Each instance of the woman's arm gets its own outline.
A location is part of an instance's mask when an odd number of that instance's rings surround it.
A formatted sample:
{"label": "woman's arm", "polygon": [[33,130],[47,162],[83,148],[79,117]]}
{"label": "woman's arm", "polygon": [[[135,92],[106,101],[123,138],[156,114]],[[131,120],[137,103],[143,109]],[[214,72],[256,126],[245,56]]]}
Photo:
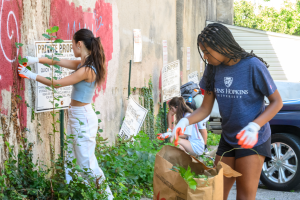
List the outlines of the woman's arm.
{"label": "woman's arm", "polygon": [[179,135],[179,138],[186,139],[188,136],[189,135]]}
{"label": "woman's arm", "polygon": [[[53,84],[55,88],[63,87],[66,86],[73,85],[79,82],[87,79],[88,78],[88,74],[87,72],[91,73],[92,70],[85,71],[87,70],[85,68],[81,68],[69,76],[66,77],[59,80],[53,80]],[[36,81],[37,81],[48,86],[51,86],[52,84],[52,80],[48,80],[48,79],[42,76],[38,75],[37,74]]]}
{"label": "woman's arm", "polygon": [[211,112],[214,104],[215,98],[215,96],[213,92],[210,93],[212,94],[207,94],[209,93],[205,91],[205,93],[203,101],[201,106],[190,115],[186,118],[189,120],[189,124],[194,124],[199,122],[200,121],[204,120]]}
{"label": "woman's arm", "polygon": [[173,119],[173,115],[174,115],[172,111],[170,109],[167,115],[168,125],[168,129],[169,127],[172,131],[173,129],[173,124],[172,123]]}
{"label": "woman's arm", "polygon": [[50,64],[48,65],[56,64],[62,67],[67,68],[72,70],[76,70],[78,65],[81,63],[81,60],[74,60],[60,59],[60,61],[54,61],[53,59],[53,63],[52,62],[52,60],[45,57],[41,58],[39,58],[39,63],[46,64]]}
{"label": "woman's arm", "polygon": [[257,123],[261,128],[263,126],[268,122],[279,112],[283,105],[281,97],[277,89],[273,94],[268,97],[268,98],[270,102],[269,106],[267,106],[264,112],[256,118],[253,122]]}

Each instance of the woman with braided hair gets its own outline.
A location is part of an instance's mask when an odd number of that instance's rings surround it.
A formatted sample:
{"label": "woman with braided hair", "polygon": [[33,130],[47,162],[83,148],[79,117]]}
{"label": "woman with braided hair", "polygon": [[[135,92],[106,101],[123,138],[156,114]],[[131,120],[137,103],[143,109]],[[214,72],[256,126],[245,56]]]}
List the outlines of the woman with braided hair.
{"label": "woman with braided hair", "polygon": [[[214,23],[209,25],[198,35],[197,44],[201,58],[206,61],[206,68],[202,79],[199,86],[205,90],[204,100],[201,106],[189,116],[180,120],[174,130],[180,135],[189,124],[193,124],[206,118],[210,114],[216,97],[222,119],[222,134],[215,162],[215,166],[220,160],[223,155],[222,161],[243,175],[237,178],[228,178],[224,177],[224,200],[226,200],[231,188],[235,181],[237,185],[237,200],[255,200],[256,193],[264,160],[271,160],[271,132],[269,122],[281,108],[283,104],[279,93],[274,82],[267,69],[268,65],[263,59],[255,55],[253,52],[249,53],[242,49],[236,41],[228,28],[218,23]],[[265,95],[271,103],[265,108],[264,99]],[[202,57],[200,51],[204,52]],[[255,151],[251,150],[252,147]]]}

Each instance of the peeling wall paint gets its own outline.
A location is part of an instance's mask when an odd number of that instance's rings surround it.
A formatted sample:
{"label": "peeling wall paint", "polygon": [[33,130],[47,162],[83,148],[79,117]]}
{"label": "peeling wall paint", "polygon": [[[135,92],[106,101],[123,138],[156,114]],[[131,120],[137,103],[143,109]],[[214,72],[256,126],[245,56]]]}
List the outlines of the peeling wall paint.
{"label": "peeling wall paint", "polygon": [[[19,78],[16,72],[17,66],[17,56],[20,50],[15,47],[15,42],[20,42],[21,38],[21,33],[20,26],[22,22],[22,1],[9,1],[1,0],[0,3],[0,64],[1,62],[0,73],[1,78],[0,81],[0,91],[4,91],[3,90],[11,92],[11,97],[5,96],[11,99],[12,108],[13,112],[9,111],[7,105],[3,104],[3,92],[1,92],[0,99],[0,110],[1,114],[7,116],[11,113],[15,115],[19,118],[19,122],[15,124],[17,129],[19,129],[15,131],[19,132],[26,127],[27,119],[27,109],[24,100],[25,85],[23,80]],[[17,99],[16,95],[21,96]]]}
{"label": "peeling wall paint", "polygon": [[[179,59],[186,63],[181,55],[186,55],[180,50],[191,46],[191,69],[197,70],[199,59],[194,48],[197,35],[205,25],[207,12],[216,13],[214,5],[207,6],[207,0],[87,0],[0,0],[0,82],[0,134],[5,134],[6,138],[0,138],[0,167],[6,155],[3,145],[4,140],[18,147],[20,143],[20,137],[27,137],[28,141],[34,143],[34,159],[39,159],[49,164],[50,156],[50,141],[54,140],[49,135],[52,129],[50,124],[51,116],[48,112],[31,115],[31,110],[35,104],[35,86],[34,81],[20,79],[17,74],[17,61],[12,62],[15,58],[17,53],[24,55],[34,56],[34,41],[41,41],[45,39],[41,36],[49,26],[59,26],[58,37],[65,40],[72,39],[72,35],[81,28],[87,28],[93,31],[94,35],[101,38],[106,57],[107,76],[104,84],[98,87],[93,98],[96,108],[100,113],[100,127],[104,129],[102,136],[109,139],[112,144],[119,131],[126,109],[127,101],[129,62],[133,53],[133,29],[141,29],[143,45],[143,61],[132,65],[131,86],[139,89],[147,85],[150,77],[152,78],[155,109],[157,113],[160,97],[159,93],[161,85],[160,79],[162,66],[162,40],[167,40],[168,46],[168,58],[169,62]],[[60,149],[59,132],[55,135],[56,141],[54,145],[58,154]],[[182,64],[181,71],[181,82],[186,81],[186,67]],[[15,41],[25,44],[18,53],[14,45]],[[65,110],[65,126],[68,116]],[[31,106],[26,108],[25,101]],[[26,127],[28,131],[20,131]],[[138,93],[133,97],[138,98]]]}
{"label": "peeling wall paint", "polygon": [[[93,6],[95,9],[89,8],[85,13],[81,6],[76,7],[74,3],[70,3],[66,0],[54,0],[51,4],[51,8],[50,15],[51,13],[50,23],[50,27],[55,25],[60,27],[58,34],[58,38],[66,40],[72,40],[72,37],[75,32],[82,28],[86,28],[90,30],[94,33],[95,37],[100,37],[105,52],[106,58],[106,67],[108,66],[108,62],[112,59],[113,47],[113,32],[112,9],[112,5],[109,3],[107,3],[103,0],[97,0]],[[101,88],[105,91],[106,87],[107,77],[105,83],[97,88],[93,101],[98,97],[100,92]]]}

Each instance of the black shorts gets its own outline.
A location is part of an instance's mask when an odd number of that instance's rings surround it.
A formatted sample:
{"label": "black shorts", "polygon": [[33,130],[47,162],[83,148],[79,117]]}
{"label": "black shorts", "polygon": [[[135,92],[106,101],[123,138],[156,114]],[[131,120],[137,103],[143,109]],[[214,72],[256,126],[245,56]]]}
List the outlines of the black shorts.
{"label": "black shorts", "polygon": [[[271,137],[265,142],[263,144],[253,147],[254,151],[250,149],[235,149],[229,152],[226,151],[228,151],[234,148],[234,147],[227,143],[223,137],[222,135],[221,137],[218,149],[216,154],[220,156],[227,157],[235,157],[235,159],[236,159],[247,156],[256,154],[256,151],[259,155],[266,156],[265,161],[270,161],[271,159]],[[224,152],[228,152],[226,153],[224,155]]]}

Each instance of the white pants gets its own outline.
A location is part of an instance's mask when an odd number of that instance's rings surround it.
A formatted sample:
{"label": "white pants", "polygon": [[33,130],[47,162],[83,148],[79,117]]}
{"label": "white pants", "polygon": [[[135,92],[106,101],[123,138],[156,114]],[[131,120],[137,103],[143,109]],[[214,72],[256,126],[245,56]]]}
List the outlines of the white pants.
{"label": "white pants", "polygon": [[[100,179],[100,183],[105,179],[105,175],[99,166],[95,155],[96,139],[97,132],[98,126],[98,120],[97,116],[92,108],[91,104],[84,106],[70,106],[68,111],[69,117],[68,122],[67,133],[68,135],[72,134],[74,138],[72,143],[68,143],[68,151],[72,151],[72,153],[67,153],[66,158],[67,160],[71,161],[75,158],[77,159],[77,163],[82,169],[87,168],[91,169],[92,174],[96,177],[103,177]],[[68,185],[72,179],[68,172],[71,170],[66,168],[66,178]],[[113,199],[113,195],[108,185],[106,191],[109,195],[108,200]]]}

